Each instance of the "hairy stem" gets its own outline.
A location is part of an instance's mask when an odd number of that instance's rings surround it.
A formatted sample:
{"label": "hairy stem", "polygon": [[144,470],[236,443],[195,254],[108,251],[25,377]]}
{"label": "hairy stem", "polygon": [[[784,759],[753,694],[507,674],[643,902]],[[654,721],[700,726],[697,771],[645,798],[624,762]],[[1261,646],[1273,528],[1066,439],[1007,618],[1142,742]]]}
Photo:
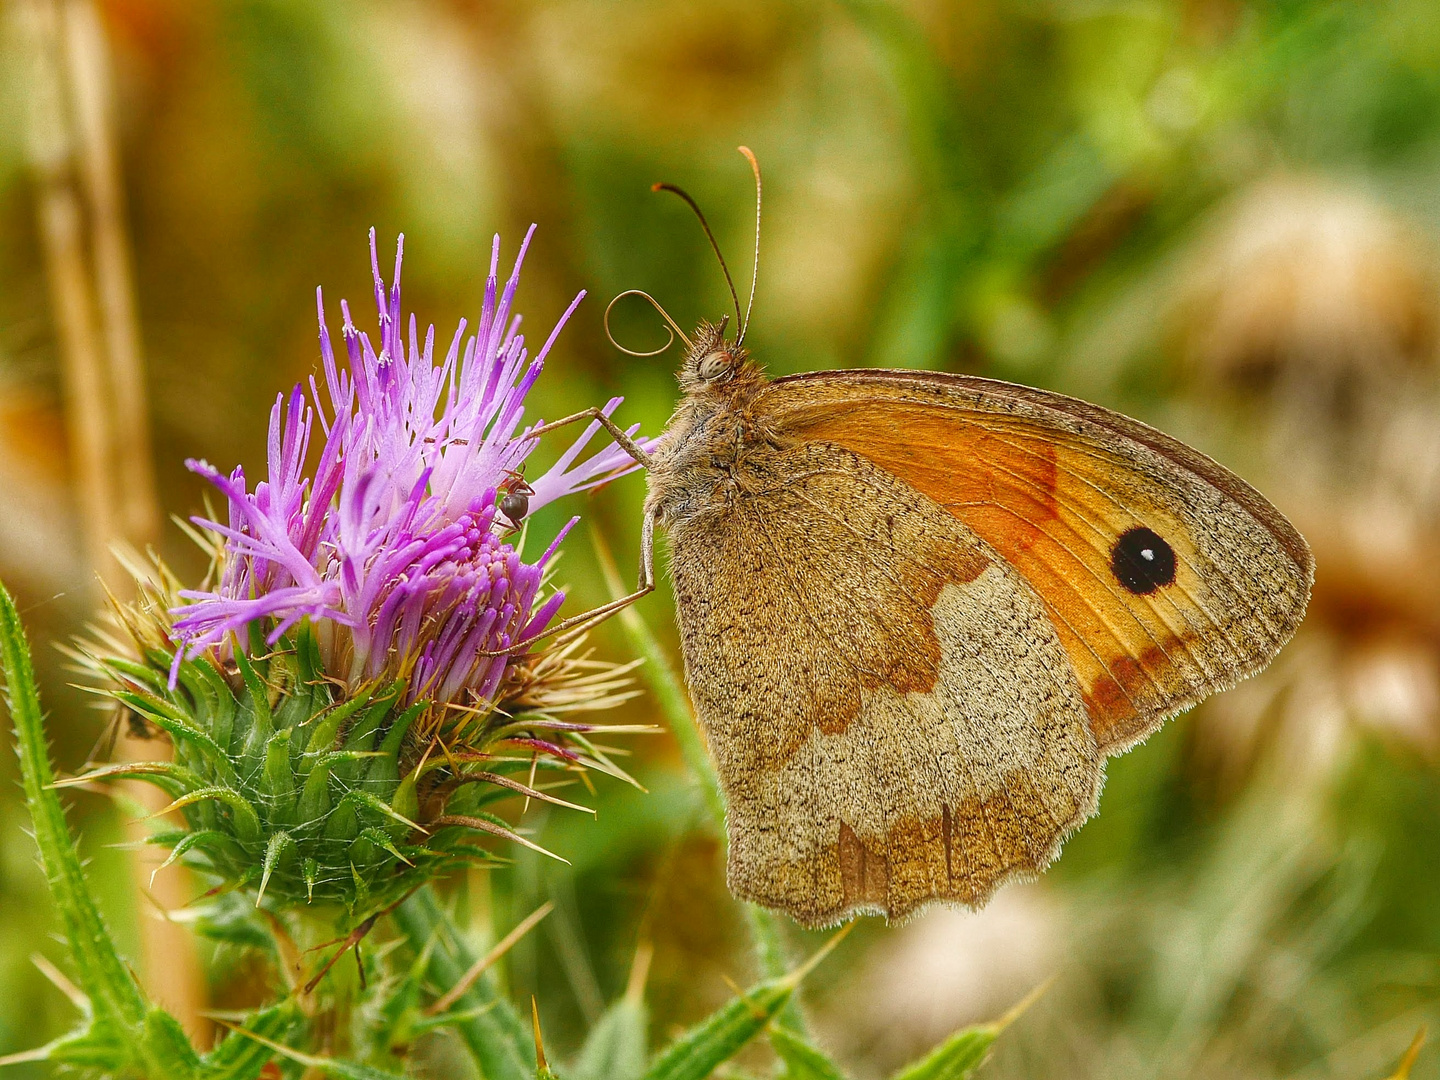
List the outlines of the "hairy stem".
{"label": "hairy stem", "polygon": [[43,727],[42,714],[28,647],[16,608],[8,592],[0,585],[0,656],[3,660],[6,688],[21,766],[23,788],[43,866],[75,964],[81,988],[90,997],[95,1015],[132,1027],[143,1023],[147,1003],[120,957],[90,893],[55,788]]}
{"label": "hairy stem", "polygon": [[195,1075],[200,1063],[176,1021],[162,1010],[150,1006],[116,948],[88,886],[56,791],[43,728],[43,718],[29,650],[20,619],[10,594],[0,584],[0,657],[21,766],[22,784],[45,874],[73,961],[79,985],[89,999],[92,1015],[90,1029],[106,1052],[120,1059],[107,1062],[112,1072],[133,1071],[155,1080],[181,1080]]}

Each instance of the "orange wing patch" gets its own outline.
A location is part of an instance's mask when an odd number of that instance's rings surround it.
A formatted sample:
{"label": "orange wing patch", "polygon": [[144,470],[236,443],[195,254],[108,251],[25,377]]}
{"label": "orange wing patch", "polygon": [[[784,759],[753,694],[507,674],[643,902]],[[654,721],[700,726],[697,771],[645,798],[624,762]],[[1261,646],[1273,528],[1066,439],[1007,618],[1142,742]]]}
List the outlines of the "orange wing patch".
{"label": "orange wing patch", "polygon": [[[1227,571],[1199,554],[1193,530],[1204,527],[1173,489],[1076,433],[1020,415],[943,408],[924,402],[861,400],[786,423],[787,434],[834,443],[861,454],[947,508],[1025,576],[1041,597],[1080,683],[1100,749],[1118,750],[1145,736],[1164,717],[1237,678],[1235,654],[1244,650],[1230,639],[1237,614],[1235,597],[1253,590],[1253,582],[1221,581]],[[1126,588],[1111,564],[1119,537],[1138,526],[1151,530],[1174,551],[1174,582],[1143,595]]]}

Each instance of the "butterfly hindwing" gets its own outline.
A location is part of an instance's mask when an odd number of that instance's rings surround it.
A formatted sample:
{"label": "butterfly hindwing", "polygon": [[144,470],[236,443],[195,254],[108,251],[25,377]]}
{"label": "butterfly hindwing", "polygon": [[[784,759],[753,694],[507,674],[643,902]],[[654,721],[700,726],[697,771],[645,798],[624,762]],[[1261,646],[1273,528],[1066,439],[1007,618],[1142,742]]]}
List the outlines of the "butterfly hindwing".
{"label": "butterfly hindwing", "polygon": [[727,795],[730,887],[740,896],[783,909],[807,926],[831,924],[858,910],[900,916],[937,897],[979,906],[1003,881],[1036,873],[1053,859],[1063,838],[1095,809],[1103,760],[1089,726],[1081,687],[1038,593],[964,523],[912,487],[858,454],[826,442],[807,441],[748,451],[736,465],[735,494],[672,526],[672,567],[688,681]]}

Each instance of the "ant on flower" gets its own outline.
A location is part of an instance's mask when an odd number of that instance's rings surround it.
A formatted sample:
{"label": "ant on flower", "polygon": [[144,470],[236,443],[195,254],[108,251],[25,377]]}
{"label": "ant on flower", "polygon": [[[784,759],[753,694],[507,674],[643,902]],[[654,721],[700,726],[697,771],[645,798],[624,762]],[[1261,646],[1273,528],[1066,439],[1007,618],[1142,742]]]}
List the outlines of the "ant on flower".
{"label": "ant on flower", "polygon": [[498,486],[497,491],[499,509],[512,531],[520,529],[521,525],[529,510],[529,500],[535,491],[523,478],[523,466],[521,471],[506,470],[506,479]]}

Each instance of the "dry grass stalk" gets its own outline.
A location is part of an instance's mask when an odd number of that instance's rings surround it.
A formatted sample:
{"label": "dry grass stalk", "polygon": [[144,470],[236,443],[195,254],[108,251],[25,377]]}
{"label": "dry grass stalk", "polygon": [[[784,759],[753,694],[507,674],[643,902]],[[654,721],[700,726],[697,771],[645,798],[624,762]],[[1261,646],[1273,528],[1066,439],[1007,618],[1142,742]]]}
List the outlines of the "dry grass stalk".
{"label": "dry grass stalk", "polygon": [[[145,544],[157,538],[159,517],[150,456],[149,426],[118,175],[109,118],[108,67],[103,29],[91,0],[24,0],[13,9],[29,62],[28,152],[36,182],[38,217],[63,368],[69,449],[88,556],[102,580],[119,589],[127,579],[111,550],[117,540]],[[142,845],[131,860],[136,894],[160,908],[158,918],[142,899],[139,920],[147,991],[204,1044],[212,1027],[202,1014],[207,1002],[203,975],[189,934],[164,914],[190,902],[189,875],[178,865],[156,874],[163,853]],[[156,811],[158,791],[140,784],[126,793]],[[120,757],[153,756],[121,739]],[[147,827],[137,821],[127,826],[132,841],[144,840]]]}

